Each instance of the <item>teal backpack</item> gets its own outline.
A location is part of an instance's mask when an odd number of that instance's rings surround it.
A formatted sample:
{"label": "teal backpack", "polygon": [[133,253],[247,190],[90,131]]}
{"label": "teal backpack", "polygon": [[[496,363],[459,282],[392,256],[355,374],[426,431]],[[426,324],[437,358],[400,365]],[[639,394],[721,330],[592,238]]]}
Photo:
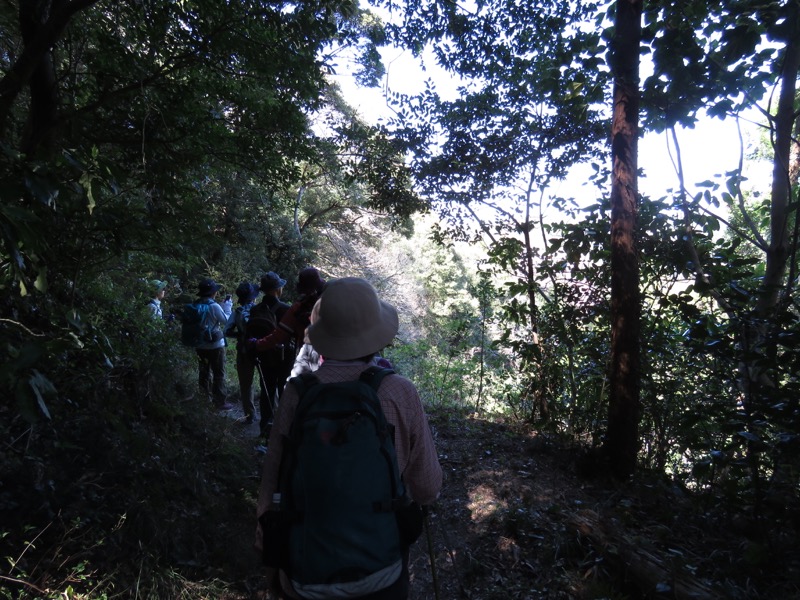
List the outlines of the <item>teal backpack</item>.
{"label": "teal backpack", "polygon": [[346,597],[376,591],[394,583],[400,575],[405,548],[419,536],[422,524],[420,511],[418,530],[409,536],[405,523],[410,503],[400,476],[394,447],[393,428],[386,420],[377,393],[380,383],[392,370],[372,367],[363,372],[359,380],[321,385],[312,373],[289,380],[297,389],[300,398],[289,435],[284,441],[278,488],[272,503],[280,508],[265,512],[261,521],[264,532],[265,564],[286,570],[296,591],[304,598]]}

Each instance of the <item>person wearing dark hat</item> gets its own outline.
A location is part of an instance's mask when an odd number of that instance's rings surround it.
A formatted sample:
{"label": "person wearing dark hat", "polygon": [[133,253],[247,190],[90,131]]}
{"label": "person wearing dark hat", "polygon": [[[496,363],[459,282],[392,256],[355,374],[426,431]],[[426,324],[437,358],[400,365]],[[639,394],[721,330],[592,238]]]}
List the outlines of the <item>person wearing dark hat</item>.
{"label": "person wearing dark hat", "polygon": [[296,348],[302,348],[310,320],[311,310],[325,286],[325,280],[321,278],[319,271],[311,266],[300,271],[296,288],[298,298],[283,315],[274,331],[269,335],[256,339],[249,339],[246,344],[255,351],[262,352],[293,340]]}
{"label": "person wearing dark hat", "polygon": [[[291,339],[281,344],[277,344],[263,350],[259,348],[254,354],[262,384],[259,402],[260,416],[260,433],[266,443],[273,420],[274,406],[277,402],[284,387],[294,361],[295,351]],[[279,300],[287,281],[271,270],[261,278],[260,290],[263,294],[262,301],[251,309],[251,317],[255,322],[256,318],[271,322],[270,327],[273,331],[291,306]]]}
{"label": "person wearing dark hat", "polygon": [[199,361],[199,386],[211,399],[215,408],[219,410],[230,410],[234,407],[227,402],[227,398],[225,382],[225,350],[226,342],[223,330],[230,316],[232,303],[229,295],[221,305],[214,301],[221,286],[211,279],[203,279],[198,286],[198,297],[196,303],[209,305],[206,325],[210,325],[215,339],[204,342],[195,348]]}
{"label": "person wearing dark hat", "polygon": [[163,315],[161,303],[166,293],[167,282],[159,280],[151,280],[148,283],[152,296],[147,305],[148,309],[153,317],[156,319],[162,319]]}
{"label": "person wearing dark hat", "polygon": [[298,275],[298,282],[296,286],[296,289],[299,296],[317,295],[321,294],[325,284],[325,280],[322,279],[317,269],[313,267],[308,267],[301,270]]}
{"label": "person wearing dark hat", "polygon": [[241,282],[235,292],[239,304],[230,316],[224,331],[226,337],[235,337],[237,341],[236,352],[236,366],[239,383],[240,397],[245,417],[245,423],[250,424],[254,422],[255,412],[252,394],[252,385],[254,377],[255,365],[253,356],[246,349],[246,324],[249,318],[250,311],[259,293],[259,287],[249,282]]}
{"label": "person wearing dark hat", "polygon": [[[314,375],[322,384],[357,380],[372,364],[374,356],[393,340],[398,330],[398,315],[394,307],[380,300],[373,286],[361,278],[344,278],[329,281],[320,298],[318,319],[307,329],[310,342],[325,359]],[[432,504],[438,496],[442,483],[442,473],[433,439],[419,395],[412,382],[396,373],[384,376],[377,392],[386,420],[394,427],[395,437],[394,443],[400,474],[411,500],[422,505]],[[290,430],[299,401],[297,387],[289,384],[282,395],[270,437],[259,493],[257,517],[277,508],[272,503],[275,497],[285,440],[289,439]],[[372,580],[357,593],[345,597],[374,598],[398,600],[407,598],[409,582],[406,554],[402,567],[392,582]],[[286,573],[281,570],[279,579],[284,597],[293,598],[299,597]],[[256,547],[261,550],[270,540],[265,540],[259,523],[256,534]]]}

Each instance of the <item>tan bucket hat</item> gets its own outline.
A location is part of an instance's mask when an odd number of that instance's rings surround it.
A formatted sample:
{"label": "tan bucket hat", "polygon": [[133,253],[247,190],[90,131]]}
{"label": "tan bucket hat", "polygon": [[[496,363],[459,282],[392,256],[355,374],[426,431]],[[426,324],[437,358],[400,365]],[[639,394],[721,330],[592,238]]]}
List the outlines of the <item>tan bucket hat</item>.
{"label": "tan bucket hat", "polygon": [[373,286],[364,279],[349,277],[329,281],[320,298],[318,319],[308,327],[308,336],[313,347],[326,359],[350,360],[374,354],[388,345],[394,338],[398,330],[399,324],[397,311],[393,306],[380,300]]}

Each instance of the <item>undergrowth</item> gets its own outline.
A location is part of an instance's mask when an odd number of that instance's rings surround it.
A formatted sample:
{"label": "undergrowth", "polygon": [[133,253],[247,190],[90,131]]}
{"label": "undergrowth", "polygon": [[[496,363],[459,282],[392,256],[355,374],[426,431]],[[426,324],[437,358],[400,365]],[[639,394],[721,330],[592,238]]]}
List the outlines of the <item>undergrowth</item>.
{"label": "undergrowth", "polygon": [[72,598],[222,598],[227,581],[240,575],[242,553],[253,554],[251,538],[243,539],[236,517],[251,520],[255,510],[252,459],[235,436],[233,420],[217,415],[196,392],[196,359],[192,351],[179,346],[175,330],[166,324],[123,318],[112,341],[106,340],[104,357],[85,344],[58,358],[58,365],[46,374],[58,391],[36,419],[26,418],[13,404],[0,406],[0,436],[6,441],[0,450],[0,558],[0,598],[6,600]]}

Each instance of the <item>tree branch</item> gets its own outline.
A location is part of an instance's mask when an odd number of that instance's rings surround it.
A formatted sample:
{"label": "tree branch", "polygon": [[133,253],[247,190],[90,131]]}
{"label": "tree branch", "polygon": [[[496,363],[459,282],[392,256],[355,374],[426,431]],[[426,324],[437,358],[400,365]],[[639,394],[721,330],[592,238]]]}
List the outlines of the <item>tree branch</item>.
{"label": "tree branch", "polygon": [[45,56],[53,47],[75,14],[97,3],[101,0],[62,0],[55,3],[55,8],[42,25],[38,27],[30,41],[26,43],[21,54],[0,81],[0,137],[4,137],[7,128],[11,109],[16,99],[24,87],[29,85],[31,78]]}

